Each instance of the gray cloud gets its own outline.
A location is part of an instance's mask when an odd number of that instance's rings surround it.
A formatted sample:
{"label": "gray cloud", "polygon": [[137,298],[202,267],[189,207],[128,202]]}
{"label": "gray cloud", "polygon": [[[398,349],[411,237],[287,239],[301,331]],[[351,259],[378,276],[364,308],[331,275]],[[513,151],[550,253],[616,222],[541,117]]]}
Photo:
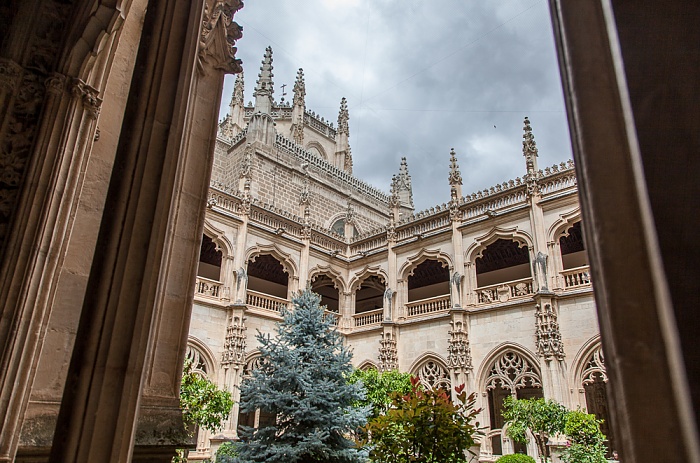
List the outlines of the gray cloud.
{"label": "gray cloud", "polygon": [[[304,68],[308,108],[335,122],[341,97],[348,98],[355,175],[388,192],[391,176],[398,170],[400,157],[406,156],[413,181],[415,204],[421,210],[449,200],[448,172],[450,147],[456,149],[464,181],[464,195],[522,175],[525,169],[521,151],[522,122],[525,115],[531,119],[540,154],[540,168],[571,158],[571,150],[547,2],[543,0],[483,2],[456,0],[412,1],[334,0],[308,0],[300,3],[282,0],[250,0],[235,18],[244,28],[244,37],[236,44],[246,72],[246,102],[250,100],[265,46],[272,45],[274,54],[275,99],[281,98],[281,85],[285,83],[289,101],[297,68]],[[221,116],[225,115],[232,90],[233,78],[226,78]]]}

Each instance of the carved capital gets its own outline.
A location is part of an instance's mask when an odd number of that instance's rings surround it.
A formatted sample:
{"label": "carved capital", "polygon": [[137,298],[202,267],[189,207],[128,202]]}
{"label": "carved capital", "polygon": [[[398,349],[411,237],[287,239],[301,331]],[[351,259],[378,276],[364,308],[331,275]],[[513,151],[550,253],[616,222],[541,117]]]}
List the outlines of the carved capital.
{"label": "carved capital", "polygon": [[45,86],[48,93],[54,95],[59,95],[64,91],[67,80],[66,76],[62,74],[58,73],[52,73],[45,81]]}
{"label": "carved capital", "polygon": [[10,92],[15,91],[23,75],[23,68],[18,64],[12,60],[6,59],[0,59],[0,88],[4,89]]}
{"label": "carved capital", "polygon": [[75,78],[70,81],[69,87],[71,95],[75,98],[80,99],[87,114],[91,119],[96,119],[99,114],[102,101],[98,96],[99,95],[99,91],[79,79]]}
{"label": "carved capital", "polygon": [[241,61],[235,58],[236,49],[235,42],[242,37],[242,28],[232,20],[235,13],[244,5],[240,0],[206,0],[204,9],[202,33],[200,39],[199,55],[201,62],[210,64],[213,68],[222,70],[226,73],[234,74],[242,71]]}

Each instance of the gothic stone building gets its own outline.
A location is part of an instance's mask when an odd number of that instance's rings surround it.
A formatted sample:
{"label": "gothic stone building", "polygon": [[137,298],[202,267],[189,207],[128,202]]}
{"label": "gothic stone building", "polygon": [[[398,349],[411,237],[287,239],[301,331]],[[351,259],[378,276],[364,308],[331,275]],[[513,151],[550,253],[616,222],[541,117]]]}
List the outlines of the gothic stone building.
{"label": "gothic stone building", "polygon": [[[537,149],[529,120],[525,117],[523,143],[524,176],[465,196],[455,150],[445,157],[446,188],[451,192],[451,201],[414,214],[410,174],[404,157],[387,194],[353,176],[346,100],[341,101],[337,127],[306,109],[303,70],[298,71],[292,104],[273,100],[272,51],[267,48],[256,84],[253,104],[243,105],[243,74],[237,78],[228,116],[220,123],[209,195],[189,337],[188,355],[198,369],[239,398],[238,385],[259,359],[255,332],[270,333],[293,294],[308,285],[320,295],[354,353],[353,361],[356,368],[397,369],[415,374],[425,386],[450,388],[463,383],[478,395],[479,421],[488,427],[479,447],[479,460],[492,462],[499,455],[523,450],[534,456],[535,448],[521,448],[505,437],[500,410],[505,396],[553,398],[571,408],[582,407],[604,418],[607,433],[606,375],[581,224],[576,178],[571,161],[540,170],[537,164]],[[236,405],[221,435],[199,434],[197,457],[206,458],[221,439],[235,437],[238,424],[255,425],[266,416],[239,414]]]}

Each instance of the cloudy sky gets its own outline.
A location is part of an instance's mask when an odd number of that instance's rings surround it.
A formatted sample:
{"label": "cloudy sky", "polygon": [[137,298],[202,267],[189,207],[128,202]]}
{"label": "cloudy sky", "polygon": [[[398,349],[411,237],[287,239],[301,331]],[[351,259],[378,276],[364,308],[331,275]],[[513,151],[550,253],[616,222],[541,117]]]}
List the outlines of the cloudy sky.
{"label": "cloudy sky", "polygon": [[[245,102],[250,101],[265,46],[273,47],[275,99],[279,101],[282,84],[286,84],[287,100],[291,100],[296,70],[302,67],[306,78],[306,107],[336,124],[340,98],[347,97],[350,116],[350,139],[356,176],[388,192],[392,174],[398,171],[401,156],[407,157],[417,211],[449,201],[448,169],[450,147],[456,150],[464,183],[462,192],[466,195],[524,174],[525,165],[521,149],[523,117],[530,118],[540,154],[540,169],[571,158],[570,142],[548,8],[547,0],[248,0],[236,16],[244,34],[236,46],[246,74]],[[233,78],[226,77],[221,114],[226,114],[233,87]]]}

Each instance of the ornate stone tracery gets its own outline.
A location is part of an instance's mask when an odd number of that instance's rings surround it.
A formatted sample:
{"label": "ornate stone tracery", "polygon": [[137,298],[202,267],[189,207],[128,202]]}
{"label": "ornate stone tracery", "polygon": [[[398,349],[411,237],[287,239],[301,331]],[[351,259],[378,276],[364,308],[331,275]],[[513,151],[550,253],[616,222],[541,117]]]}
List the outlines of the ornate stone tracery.
{"label": "ornate stone tracery", "polygon": [[581,376],[582,378],[582,385],[587,385],[596,382],[596,379],[599,379],[606,383],[608,382],[608,378],[606,370],[603,351],[601,346],[599,345],[589,357],[586,363]]}
{"label": "ornate stone tracery", "polygon": [[209,367],[206,362],[205,358],[197,348],[188,344],[185,358],[187,362],[191,365],[192,372],[199,374],[206,377],[209,373]]}
{"label": "ornate stone tracery", "polygon": [[522,355],[512,350],[508,350],[498,357],[494,362],[485,383],[486,390],[492,390],[498,388],[508,389],[514,395],[518,389],[528,387],[542,387],[542,383],[539,371]]}
{"label": "ornate stone tracery", "polygon": [[442,363],[433,359],[429,359],[421,365],[417,372],[417,376],[424,388],[433,390],[442,389],[447,391],[451,391],[451,382],[448,370]]}

